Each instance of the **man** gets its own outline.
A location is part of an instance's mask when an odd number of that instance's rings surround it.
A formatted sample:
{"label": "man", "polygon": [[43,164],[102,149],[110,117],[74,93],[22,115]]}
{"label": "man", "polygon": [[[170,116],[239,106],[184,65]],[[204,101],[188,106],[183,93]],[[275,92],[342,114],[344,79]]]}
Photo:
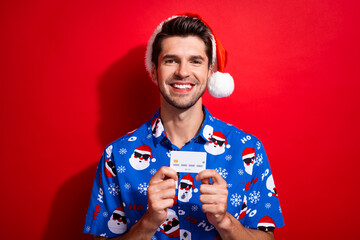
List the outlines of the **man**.
{"label": "man", "polygon": [[[257,138],[211,116],[207,109],[202,105],[202,96],[206,88],[214,97],[222,97],[230,95],[233,89],[232,77],[223,73],[226,57],[226,52],[211,30],[198,15],[187,14],[170,18],[160,24],[149,41],[146,58],[147,69],[160,90],[160,108],[152,119],[136,130],[120,138],[107,147],[98,166],[84,231],[96,235],[97,239],[273,239],[273,229],[284,225],[280,207],[274,185],[268,183],[268,179],[274,183],[263,145]],[[202,152],[206,154],[206,169],[198,173],[178,172],[169,167],[170,158],[174,151]]]}

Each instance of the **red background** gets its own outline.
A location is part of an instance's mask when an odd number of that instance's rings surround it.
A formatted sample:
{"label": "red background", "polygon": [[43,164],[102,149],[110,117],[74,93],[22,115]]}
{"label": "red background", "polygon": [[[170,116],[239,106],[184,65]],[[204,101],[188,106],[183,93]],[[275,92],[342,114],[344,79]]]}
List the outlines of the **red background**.
{"label": "red background", "polygon": [[286,226],[276,231],[276,239],[351,239],[358,234],[359,198],[359,171],[360,163],[358,145],[359,127],[360,27],[358,1],[308,1],[304,0],[282,1],[211,1],[207,0],[189,1],[104,1],[86,0],[22,1],[3,1],[0,5],[0,51],[1,55],[0,70],[0,146],[1,192],[0,225],[1,239],[90,239],[82,230],[97,162],[106,144],[149,119],[158,106],[158,93],[145,71],[143,63],[145,45],[153,30],[160,21],[174,14],[189,11],[200,13],[212,27],[229,52],[228,70],[236,80],[236,90],[230,98],[216,100],[206,94],[204,102],[213,115],[258,136],[266,147],[279,193]]}

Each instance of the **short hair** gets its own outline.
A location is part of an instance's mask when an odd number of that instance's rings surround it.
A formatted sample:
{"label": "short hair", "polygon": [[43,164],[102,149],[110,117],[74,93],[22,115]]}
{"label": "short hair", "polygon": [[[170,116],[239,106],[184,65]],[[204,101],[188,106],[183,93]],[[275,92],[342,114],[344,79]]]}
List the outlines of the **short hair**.
{"label": "short hair", "polygon": [[163,40],[169,37],[178,36],[184,37],[191,36],[196,36],[200,38],[205,44],[205,51],[208,58],[208,66],[210,67],[212,60],[212,36],[211,31],[208,26],[201,21],[200,19],[188,16],[180,16],[172,19],[164,23],[160,32],[156,36],[153,43],[152,48],[152,52],[151,61],[155,64],[156,70],[158,67],[158,58],[162,50],[161,45]]}

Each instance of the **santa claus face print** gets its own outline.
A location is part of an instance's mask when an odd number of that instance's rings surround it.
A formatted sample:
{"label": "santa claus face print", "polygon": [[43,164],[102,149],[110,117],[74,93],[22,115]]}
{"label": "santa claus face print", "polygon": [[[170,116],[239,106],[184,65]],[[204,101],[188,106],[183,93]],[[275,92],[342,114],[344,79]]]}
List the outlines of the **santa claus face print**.
{"label": "santa claus face print", "polygon": [[178,192],[178,201],[185,202],[189,202],[192,196],[192,184],[191,184],[184,182],[180,182],[180,184]]}
{"label": "santa claus face print", "polygon": [[122,210],[116,209],[113,213],[108,222],[108,227],[111,232],[116,234],[120,234],[124,233],[127,229],[127,222],[124,211]]}
{"label": "santa claus face print", "polygon": [[143,170],[150,166],[151,156],[149,153],[149,152],[142,151],[135,149],[134,153],[132,154],[130,159],[129,160],[130,164],[134,169],[139,170]]}
{"label": "santa claus face print", "polygon": [[169,237],[174,238],[178,238],[179,236],[179,222],[178,217],[173,209],[168,209],[167,212],[167,218],[160,226],[160,231]]}
{"label": "santa claus face print", "polygon": [[135,149],[129,160],[130,164],[134,169],[139,170],[143,170],[150,166],[150,161],[154,162],[157,160],[154,158],[153,157],[151,148],[147,145],[143,145]]}
{"label": "santa claus face print", "polygon": [[267,216],[264,217],[259,220],[257,227],[259,230],[266,231],[270,231],[274,230],[276,226],[274,221],[271,217]]}
{"label": "santa claus face print", "polygon": [[210,138],[210,142],[207,142],[204,147],[207,152],[213,155],[219,155],[224,153],[225,151],[226,144],[224,139],[221,139],[213,135]]}
{"label": "santa claus face print", "polygon": [[245,171],[250,175],[252,175],[254,163],[255,163],[256,156],[255,153],[255,149],[253,148],[245,148],[242,154],[242,158],[244,163]]}
{"label": "santa claus face print", "polygon": [[106,159],[105,164],[105,175],[108,177],[115,177],[117,174],[116,169],[114,164],[110,159]]}
{"label": "santa claus face print", "polygon": [[152,121],[151,126],[152,132],[153,134],[156,138],[160,136],[164,130],[164,128],[159,117],[156,118]]}
{"label": "santa claus face print", "polygon": [[168,104],[179,109],[188,109],[197,103],[202,104],[201,98],[206,88],[207,81],[211,73],[208,63],[208,58],[205,49],[205,44],[199,37],[193,36],[181,37],[176,36],[172,37],[169,37],[163,40],[161,45],[162,51],[159,56],[158,61],[158,68],[154,70],[153,77],[157,79],[158,85],[161,95],[161,105]]}
{"label": "santa claus face print", "polygon": [[274,196],[278,197],[278,196],[274,182],[273,177],[274,176],[270,175],[267,180],[266,182],[266,186],[267,188],[270,192],[268,194],[269,197]]}

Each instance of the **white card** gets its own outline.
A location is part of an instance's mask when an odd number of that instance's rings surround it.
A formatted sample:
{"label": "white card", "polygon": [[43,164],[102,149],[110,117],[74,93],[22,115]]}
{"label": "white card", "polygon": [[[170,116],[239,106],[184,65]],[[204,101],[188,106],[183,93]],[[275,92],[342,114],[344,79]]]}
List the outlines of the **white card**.
{"label": "white card", "polygon": [[181,151],[171,151],[170,167],[174,169],[178,172],[198,173],[201,171],[206,169],[206,152]]}

